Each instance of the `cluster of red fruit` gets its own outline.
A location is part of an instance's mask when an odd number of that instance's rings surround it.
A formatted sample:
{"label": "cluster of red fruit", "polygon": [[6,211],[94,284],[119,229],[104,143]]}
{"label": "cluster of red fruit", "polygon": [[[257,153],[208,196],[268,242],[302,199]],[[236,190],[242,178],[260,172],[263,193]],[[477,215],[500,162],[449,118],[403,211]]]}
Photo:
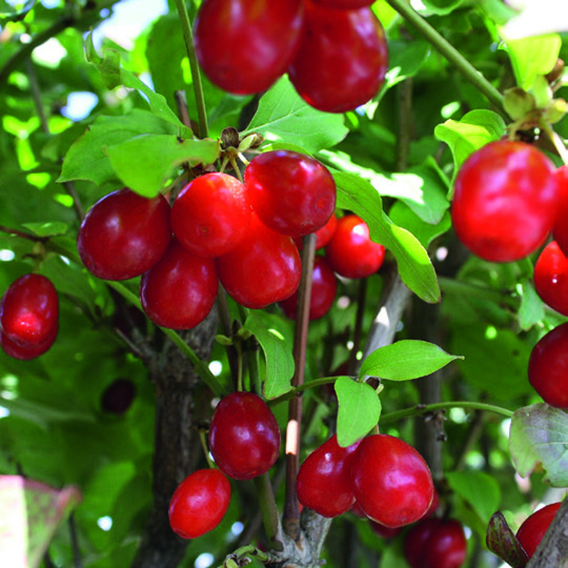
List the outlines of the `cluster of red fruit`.
{"label": "cluster of red fruit", "polygon": [[[529,144],[511,141],[497,141],[489,144],[472,154],[463,165],[456,178],[454,198],[452,204],[452,219],[457,236],[474,253],[485,260],[497,262],[517,261],[535,252],[552,233],[553,239],[540,254],[535,266],[534,279],[536,290],[543,301],[564,315],[568,315],[568,227],[566,220],[568,213],[568,168],[564,166],[557,169],[545,155]],[[568,409],[568,324],[562,324],[543,337],[532,351],[528,368],[529,381],[546,403],[559,408]]]}
{"label": "cluster of red fruit", "polygon": [[[205,0],[202,4],[195,23],[195,44],[199,63],[211,81],[225,91],[239,95],[248,95],[265,91],[286,71],[296,90],[307,103],[320,110],[328,112],[346,112],[364,104],[376,95],[384,81],[388,63],[388,51],[383,28],[369,7],[375,0],[279,0],[275,3],[256,0]],[[337,77],[341,78],[339,87]]]}
{"label": "cluster of red fruit", "polygon": [[59,303],[56,291],[51,281],[47,278],[41,275],[33,273],[20,277],[9,286],[0,303],[0,345],[6,354],[16,359],[25,360],[33,359],[45,353],[52,345],[56,338],[59,327]]}

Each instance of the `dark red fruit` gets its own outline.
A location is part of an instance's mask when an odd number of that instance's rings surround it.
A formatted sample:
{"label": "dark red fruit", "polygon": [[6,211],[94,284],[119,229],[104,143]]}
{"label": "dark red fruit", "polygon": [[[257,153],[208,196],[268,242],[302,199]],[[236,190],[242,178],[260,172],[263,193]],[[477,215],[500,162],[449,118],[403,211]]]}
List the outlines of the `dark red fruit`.
{"label": "dark red fruit", "polygon": [[216,259],[215,261],[221,282],[230,296],[245,307],[256,309],[261,309],[272,303],[278,302],[291,296],[298,288],[301,277],[301,262],[298,250],[291,238],[273,231],[261,223],[256,214],[253,213],[248,233],[238,246],[230,252]]}
{"label": "dark red fruit", "polygon": [[372,531],[380,537],[386,539],[392,539],[396,537],[402,531],[402,527],[397,527],[393,528],[387,527],[383,525],[372,520],[368,520]]}
{"label": "dark red fruit", "polygon": [[122,378],[114,381],[103,391],[101,398],[102,411],[115,414],[124,414],[131,406],[136,394],[136,388],[134,384],[131,380]]}
{"label": "dark red fruit", "polygon": [[164,197],[160,195],[151,199],[143,197],[127,189],[122,189],[111,193],[101,199],[90,209],[82,223],[78,235],[77,247],[82,260],[88,270],[97,277],[108,280],[124,280],[139,276],[157,263],[163,255],[171,239],[170,216],[170,208]]}
{"label": "dark red fruit", "polygon": [[222,89],[233,94],[244,95],[258,93],[267,89],[285,72],[296,52],[299,42],[303,9],[302,0],[281,0],[270,2],[263,0],[207,0],[202,3],[195,24],[195,41],[198,60],[204,72],[213,83]]}
{"label": "dark red fruit", "polygon": [[568,316],[568,260],[556,242],[552,240],[544,249],[539,256],[535,265],[534,272],[534,282],[537,293],[544,302],[551,307],[562,314]]}
{"label": "dark red fruit", "polygon": [[336,187],[332,175],[320,162],[306,155],[286,150],[278,150],[261,154],[252,160],[245,171],[245,181],[251,206],[264,224],[277,232],[296,238],[318,231],[328,222],[335,209],[336,197]]}
{"label": "dark red fruit", "polygon": [[[315,250],[318,250],[326,246],[333,236],[336,230],[337,226],[337,218],[334,212],[326,223],[323,227],[316,231],[316,241]],[[303,237],[298,237],[294,239],[294,241],[300,251],[303,249]]]}
{"label": "dark red fruit", "polygon": [[434,485],[430,471],[421,455],[411,446],[405,442],[392,436],[381,434],[376,434],[363,439],[354,455],[352,465],[352,478],[355,496],[359,505],[366,515],[375,521],[392,528],[407,525],[421,518],[429,508],[433,498]]}
{"label": "dark red fruit", "polygon": [[552,162],[536,148],[526,143],[503,140],[491,143],[474,152],[462,165],[455,182],[455,190],[452,206],[452,220],[458,239],[476,255],[486,260],[496,262],[509,262],[524,258],[541,246],[555,223],[559,193]]}
{"label": "dark red fruit", "polygon": [[216,469],[202,469],[196,471],[184,479],[175,491],[170,502],[169,511],[169,519],[170,525],[174,532],[184,539],[196,538],[216,528],[223,518],[229,506],[231,493],[230,483],[223,473]]}
{"label": "dark red fruit", "polygon": [[384,246],[371,240],[368,226],[362,219],[355,215],[351,214],[343,217],[338,220],[337,228],[332,238],[326,247],[326,255],[334,271],[347,278],[362,278],[372,275],[381,267],[384,260],[385,252]]}
{"label": "dark red fruit", "polygon": [[322,111],[340,113],[352,110],[367,102],[377,94],[384,81],[388,65],[388,50],[383,28],[369,7],[350,10],[329,9],[306,0],[305,20],[299,49],[288,71],[290,79],[299,94],[308,104]]}
{"label": "dark red fruit", "polygon": [[214,172],[199,177],[193,180],[180,191],[172,207],[171,216],[172,229],[176,237],[182,245],[195,255],[212,258],[226,254],[240,242],[246,233],[251,218],[251,209],[246,196],[245,186],[238,179],[223,173]]}
{"label": "dark red fruit", "polygon": [[561,502],[548,505],[535,512],[524,521],[519,528],[516,536],[530,559],[533,556],[544,535],[548,529],[561,505]]}
{"label": "dark red fruit", "polygon": [[568,410],[568,323],[563,323],[552,330],[542,337],[532,350],[529,360],[528,372],[529,382],[546,403],[558,408]]}
{"label": "dark red fruit", "polygon": [[7,340],[26,350],[35,350],[50,339],[52,343],[58,327],[59,305],[57,293],[51,281],[47,278],[38,274],[27,274],[14,281],[6,291],[0,303],[0,329]]}
{"label": "dark red fruit", "polygon": [[[314,320],[325,316],[333,305],[337,289],[337,279],[326,258],[321,256],[317,256],[314,262],[314,266],[312,278],[312,285],[309,316],[309,320]],[[291,296],[278,304],[286,316],[291,319],[295,319],[296,315],[298,299],[298,291]]]}
{"label": "dark red fruit", "polygon": [[214,260],[195,256],[184,248],[177,240],[173,239],[168,249],[160,261],[142,276],[140,286],[140,297],[144,311],[151,320],[156,324],[163,327],[175,329],[191,329],[203,321],[210,311],[215,301],[218,288],[218,283]]}
{"label": "dark red fruit", "polygon": [[58,323],[52,330],[50,336],[47,337],[46,340],[32,347],[23,347],[13,342],[2,332],[0,332],[0,345],[7,355],[13,358],[21,360],[30,360],[38,357],[48,351],[55,341],[58,331]]}
{"label": "dark red fruit", "polygon": [[358,442],[346,448],[338,446],[336,434],[309,455],[299,469],[296,488],[299,501],[305,506],[328,518],[335,517],[344,513],[351,509],[355,502],[355,497],[350,473],[353,454],[358,446]]}
{"label": "dark red fruit", "polygon": [[560,167],[556,170],[554,175],[557,181],[560,196],[556,215],[556,221],[553,230],[553,236],[564,255],[568,255],[568,170],[568,166],[565,165]]}
{"label": "dark red fruit", "polygon": [[404,555],[411,568],[425,568],[425,561],[423,553],[425,544],[435,528],[439,523],[439,519],[431,518],[424,518],[411,527],[404,539]]}
{"label": "dark red fruit", "polygon": [[252,479],[268,471],[274,464],[278,457],[280,449],[280,431],[276,420],[272,412],[263,400],[257,395],[247,392],[234,392],[223,398],[216,408],[211,423],[209,434],[210,450],[220,470],[230,477],[240,480]]}

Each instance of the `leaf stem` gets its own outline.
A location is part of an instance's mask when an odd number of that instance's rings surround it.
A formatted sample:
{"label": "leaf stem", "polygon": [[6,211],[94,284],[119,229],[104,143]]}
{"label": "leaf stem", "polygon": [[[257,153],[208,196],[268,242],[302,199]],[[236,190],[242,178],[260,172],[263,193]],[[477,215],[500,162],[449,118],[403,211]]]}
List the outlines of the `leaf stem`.
{"label": "leaf stem", "polygon": [[193,87],[196,101],[198,117],[199,135],[200,138],[206,138],[208,134],[208,129],[206,108],[200,71],[195,50],[192,28],[188,12],[184,0],[175,0],[176,5],[189,61]]}
{"label": "leaf stem", "polygon": [[276,538],[280,531],[280,520],[279,513],[275,498],[274,493],[269,474],[265,473],[254,478],[254,482],[258,498],[259,506],[262,515],[265,532],[269,542],[272,543]]}
{"label": "leaf stem", "polygon": [[387,0],[387,3],[422,34],[428,42],[475,86],[498,110],[503,116],[507,117],[503,102],[503,95],[464,57],[423,18],[411,7],[407,0]]}
{"label": "leaf stem", "polygon": [[281,403],[289,400],[301,394],[309,389],[316,388],[326,384],[333,383],[337,380],[338,376],[334,376],[330,377],[327,377],[316,379],[293,388],[285,393],[271,400],[267,401],[268,406],[275,406]]}

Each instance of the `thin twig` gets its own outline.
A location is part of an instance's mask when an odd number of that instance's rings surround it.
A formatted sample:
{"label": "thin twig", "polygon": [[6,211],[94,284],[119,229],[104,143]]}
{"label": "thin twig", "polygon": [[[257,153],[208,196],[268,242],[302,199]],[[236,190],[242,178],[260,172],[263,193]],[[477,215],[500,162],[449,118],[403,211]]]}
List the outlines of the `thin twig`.
{"label": "thin twig", "polygon": [[78,537],[74,515],[73,512],[70,516],[68,521],[69,525],[70,535],[71,541],[75,568],[82,568],[82,563],[78,541]]}

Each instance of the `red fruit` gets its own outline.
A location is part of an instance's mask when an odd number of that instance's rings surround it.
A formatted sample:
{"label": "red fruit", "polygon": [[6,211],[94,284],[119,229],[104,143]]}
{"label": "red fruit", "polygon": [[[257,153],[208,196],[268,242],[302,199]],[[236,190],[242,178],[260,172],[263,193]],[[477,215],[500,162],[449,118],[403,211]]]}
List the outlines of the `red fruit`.
{"label": "red fruit", "polygon": [[180,243],[173,239],[161,261],[142,276],[140,286],[140,297],[144,311],[151,320],[156,324],[163,327],[175,329],[191,329],[203,321],[210,311],[215,301],[218,288],[218,283],[214,260],[195,256],[184,248]]}
{"label": "red fruit", "polygon": [[240,480],[252,479],[268,471],[275,463],[279,454],[281,441],[279,428],[276,420],[271,410],[259,396],[248,392],[234,392],[223,398],[216,408],[211,423],[209,434],[210,450],[220,470],[230,477]]}
{"label": "red fruit", "polygon": [[474,152],[462,165],[455,182],[455,192],[452,204],[452,219],[457,236],[474,254],[486,260],[496,262],[509,262],[524,258],[541,246],[552,228],[556,218],[559,193],[552,162],[536,148],[525,143],[504,140],[491,143]]}
{"label": "red fruit", "polygon": [[329,8],[344,9],[348,9],[350,10],[372,5],[375,0],[312,0],[317,4],[323,7]]}
{"label": "red fruit", "polygon": [[544,302],[557,311],[564,315],[568,316],[568,260],[556,242],[552,241],[543,250],[537,260],[534,270],[534,282],[537,293]]}
{"label": "red fruit", "polygon": [[81,259],[89,271],[97,277],[108,280],[124,280],[139,276],[157,263],[163,255],[171,239],[170,216],[170,208],[164,197],[160,195],[151,199],[143,197],[127,189],[122,189],[111,193],[101,199],[90,209],[82,223],[78,235],[77,246]]}
{"label": "red fruit", "polygon": [[393,528],[387,527],[381,524],[371,520],[369,520],[370,526],[374,533],[380,537],[386,539],[392,539],[396,537],[402,531],[402,527],[397,527]]}
{"label": "red fruit", "polygon": [[568,323],[563,323],[552,330],[542,337],[532,350],[529,360],[528,371],[529,382],[546,403],[558,408],[568,410]]}
{"label": "red fruit", "polygon": [[425,544],[435,528],[439,525],[440,520],[435,518],[424,518],[411,527],[404,540],[404,555],[411,568],[425,568],[425,560],[423,552]]}
{"label": "red fruit", "polygon": [[388,66],[388,51],[383,28],[371,10],[367,7],[351,10],[338,10],[323,7],[306,0],[305,20],[299,49],[288,71],[290,79],[299,94],[308,104],[322,111],[339,113],[352,110],[367,102],[377,94],[383,83]]}
{"label": "red fruit", "polygon": [[530,559],[533,555],[561,505],[561,502],[548,505],[535,512],[526,519],[520,526],[516,536]]}
{"label": "red fruit", "polygon": [[557,215],[555,224],[553,228],[553,236],[554,238],[565,255],[568,255],[568,166],[565,165],[560,167],[556,170],[554,175],[557,181],[560,196],[556,215]]}
{"label": "red fruit", "polygon": [[216,528],[224,517],[230,503],[231,489],[229,482],[223,473],[216,469],[202,469],[196,471],[184,479],[175,491],[170,502],[169,511],[169,520],[172,530],[181,537],[187,539],[196,538]]}
{"label": "red fruit", "polygon": [[198,60],[204,72],[213,83],[222,89],[233,94],[244,95],[258,93],[267,89],[285,72],[296,52],[299,42],[303,9],[302,0],[281,0],[269,2],[265,0],[205,0],[202,4],[197,16],[194,35]]}
{"label": "red fruit", "polygon": [[44,341],[32,347],[23,347],[10,340],[3,332],[0,332],[0,345],[7,355],[13,358],[21,360],[30,360],[38,357],[50,349],[56,338],[58,331],[58,324],[56,324],[51,333]]}
{"label": "red fruit", "polygon": [[260,309],[289,297],[297,290],[301,277],[301,262],[298,250],[291,238],[273,231],[261,223],[257,216],[253,213],[248,233],[238,246],[230,252],[216,259],[215,261],[221,282],[230,296],[245,307],[256,309]]}
{"label": "red fruit", "polygon": [[328,222],[335,209],[336,197],[336,186],[331,173],[318,161],[308,156],[287,150],[278,150],[261,154],[252,160],[245,171],[245,181],[251,206],[264,224],[275,231],[296,238],[318,231]]}
{"label": "red fruit", "polygon": [[300,503],[325,517],[335,517],[344,513],[351,509],[355,502],[355,497],[350,473],[353,454],[360,443],[354,444],[346,448],[340,447],[337,442],[337,437],[334,435],[309,455],[300,467],[297,478],[297,493]]}
{"label": "red fruit", "polygon": [[235,247],[245,235],[250,221],[251,209],[246,197],[245,187],[238,179],[223,173],[216,172],[203,175],[193,180],[180,191],[172,207],[171,216],[172,229],[176,237],[182,245],[195,255],[212,258],[225,254]]}
{"label": "red fruit", "polygon": [[59,305],[57,293],[51,281],[47,278],[38,274],[27,274],[14,281],[5,292],[0,304],[0,329],[7,340],[26,350],[37,350],[40,345],[44,346],[49,339],[53,342],[58,327]]}
{"label": "red fruit", "polygon": [[350,214],[339,219],[336,231],[326,247],[326,255],[334,271],[347,278],[362,278],[372,275],[381,267],[384,260],[385,252],[384,246],[371,240],[368,225],[356,215]]}
{"label": "red fruit", "polygon": [[392,528],[407,525],[419,519],[426,513],[432,501],[434,488],[430,470],[421,455],[411,446],[405,442],[392,436],[377,433],[362,440],[354,456],[351,470],[355,496],[359,505],[366,515],[375,521]]}
{"label": "red fruit", "polygon": [[124,379],[117,379],[110,384],[104,391],[101,397],[101,406],[103,411],[106,412],[116,414],[124,414],[130,407],[134,399],[136,392],[135,384],[131,380],[122,378]]}
{"label": "red fruit", "polygon": [[[326,258],[321,256],[316,256],[314,263],[314,268],[312,278],[312,285],[309,316],[309,320],[314,320],[325,316],[333,305],[337,289],[337,279]],[[295,319],[296,315],[298,299],[298,291],[291,296],[278,304],[286,316],[291,319]]]}
{"label": "red fruit", "polygon": [[[333,213],[327,223],[323,227],[316,231],[316,241],[315,250],[318,250],[326,246],[333,236],[336,230],[337,226],[337,216]],[[300,251],[303,249],[303,238],[298,237],[293,240]]]}

